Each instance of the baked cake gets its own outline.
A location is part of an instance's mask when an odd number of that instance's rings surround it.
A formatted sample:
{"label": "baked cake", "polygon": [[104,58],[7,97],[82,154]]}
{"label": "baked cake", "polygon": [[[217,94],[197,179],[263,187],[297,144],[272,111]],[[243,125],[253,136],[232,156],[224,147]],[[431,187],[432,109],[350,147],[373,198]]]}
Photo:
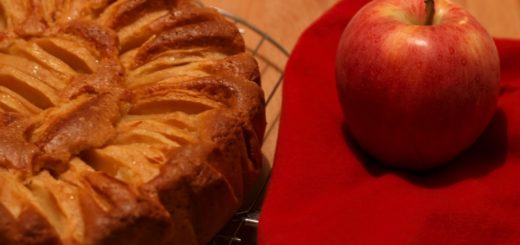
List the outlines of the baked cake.
{"label": "baked cake", "polygon": [[237,28],[213,10],[201,7],[191,1],[182,0],[1,0],[0,17],[0,244],[206,244],[240,206],[245,193],[256,179],[261,163],[260,146],[265,126],[264,99],[256,61],[245,51],[244,42]]}

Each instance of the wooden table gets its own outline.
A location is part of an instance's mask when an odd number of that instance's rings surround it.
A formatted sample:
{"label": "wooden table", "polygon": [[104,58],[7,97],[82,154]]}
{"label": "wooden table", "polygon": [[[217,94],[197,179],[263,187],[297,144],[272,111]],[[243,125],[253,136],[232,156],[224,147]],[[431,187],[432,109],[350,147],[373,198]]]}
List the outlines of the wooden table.
{"label": "wooden table", "polygon": [[[206,4],[224,9],[248,21],[270,35],[289,51],[293,49],[301,33],[315,20],[339,0],[201,0]],[[462,5],[471,12],[494,37],[520,38],[520,0],[452,0]],[[267,120],[269,124],[263,151],[268,161],[272,163],[278,132],[278,122],[280,114],[281,94],[279,91],[267,107]],[[277,80],[280,72],[276,69],[283,70],[288,59],[271,47],[260,50],[259,54],[272,61],[275,68],[260,60],[260,68],[262,73],[265,90],[269,91]],[[250,47],[254,47],[259,40],[258,36],[253,35],[245,31],[246,44]]]}
{"label": "wooden table", "polygon": [[[290,50],[293,48],[301,32],[325,11],[338,1],[336,0],[203,0],[205,3],[225,9],[246,19],[271,35],[283,45]],[[484,26],[494,36],[499,37],[520,38],[520,0],[454,0],[462,5],[470,11]]]}

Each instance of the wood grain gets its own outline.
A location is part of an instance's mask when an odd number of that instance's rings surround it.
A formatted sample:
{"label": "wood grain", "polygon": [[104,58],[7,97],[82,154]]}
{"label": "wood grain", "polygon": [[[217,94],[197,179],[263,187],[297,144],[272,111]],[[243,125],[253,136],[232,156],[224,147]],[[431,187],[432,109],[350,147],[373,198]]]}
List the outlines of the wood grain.
{"label": "wood grain", "polygon": [[[204,0],[205,3],[225,9],[241,17],[246,19],[268,33],[290,50],[293,48],[301,32],[338,0]],[[520,0],[453,0],[468,9],[483,25],[494,36],[499,37],[520,38]]]}
{"label": "wood grain", "polygon": [[499,0],[501,1],[493,0],[453,0],[460,4],[470,11],[493,36],[505,38],[520,38],[520,0]]}
{"label": "wood grain", "polygon": [[271,35],[288,49],[292,49],[296,42],[297,38],[308,25],[320,16],[323,12],[334,4],[338,0],[204,0],[205,3],[225,9],[246,19]]}

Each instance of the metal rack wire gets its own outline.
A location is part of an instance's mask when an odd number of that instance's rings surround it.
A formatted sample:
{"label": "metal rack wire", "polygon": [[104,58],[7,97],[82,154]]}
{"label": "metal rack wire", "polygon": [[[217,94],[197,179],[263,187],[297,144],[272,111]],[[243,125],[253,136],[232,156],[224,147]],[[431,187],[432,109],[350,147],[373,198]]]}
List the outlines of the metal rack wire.
{"label": "metal rack wire", "polygon": [[284,69],[289,53],[285,48],[265,32],[250,23],[244,19],[222,9],[215,8],[222,14],[228,18],[238,26],[245,39],[247,50],[257,59],[262,75],[262,87],[266,96],[266,104],[267,126],[266,132],[264,136],[264,143],[262,150],[264,157],[264,167],[262,170],[261,176],[254,190],[246,200],[243,206],[235,215],[232,219],[209,244],[214,245],[251,245],[256,244],[256,234],[262,202],[270,176],[270,172],[276,146],[278,121],[281,111],[281,87],[284,77]]}

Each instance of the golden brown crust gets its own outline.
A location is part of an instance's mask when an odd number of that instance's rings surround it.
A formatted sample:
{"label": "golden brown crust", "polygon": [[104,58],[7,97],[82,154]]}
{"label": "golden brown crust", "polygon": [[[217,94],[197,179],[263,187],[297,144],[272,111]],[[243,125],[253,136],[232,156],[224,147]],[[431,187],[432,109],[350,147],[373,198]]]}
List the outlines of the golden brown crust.
{"label": "golden brown crust", "polygon": [[0,244],[206,244],[240,206],[244,196],[256,178],[262,162],[260,147],[265,127],[264,100],[257,63],[245,50],[244,42],[237,28],[214,10],[199,7],[190,0],[25,0],[21,1],[1,1],[0,32],[0,143],[0,181],[4,184],[0,191]]}
{"label": "golden brown crust", "polygon": [[19,171],[21,175],[29,175],[32,171],[32,163],[35,156],[39,153],[39,149],[35,146],[27,142],[23,135],[28,122],[24,122],[18,115],[10,113],[0,113],[0,136],[0,146],[0,166],[4,168]]}
{"label": "golden brown crust", "polygon": [[136,56],[135,63],[135,67],[144,64],[157,55],[165,51],[172,49],[188,49],[196,47],[203,47],[206,49],[213,49],[230,55],[244,52],[245,48],[242,37],[237,29],[231,23],[211,21],[212,22],[204,22],[182,26],[161,32],[158,36],[145,43],[139,50]]}
{"label": "golden brown crust", "polygon": [[[233,192],[229,182],[211,165],[211,156],[221,153],[214,146],[201,144],[182,148],[161,170],[159,177],[145,186],[145,190],[152,190],[158,193],[159,198],[165,207],[167,207],[175,224],[184,224],[189,232],[196,236],[197,244],[205,244],[214,235],[214,231],[223,225],[226,221],[240,205],[240,201]],[[184,239],[182,234],[177,234],[173,238],[173,244],[177,244],[176,241]]]}
{"label": "golden brown crust", "polygon": [[109,205],[109,210],[103,210],[97,203],[87,196],[81,196],[81,202],[83,214],[85,218],[85,235],[91,244],[143,244],[148,243],[155,244],[159,244],[165,235],[169,225],[169,215],[165,209],[156,201],[134,192],[124,183],[102,173],[91,173],[84,177],[90,185],[93,191],[106,200]]}
{"label": "golden brown crust", "polygon": [[249,81],[253,81],[260,85],[260,74],[258,69],[258,65],[255,59],[250,55],[246,53],[241,53],[236,55],[230,56],[224,59],[208,63],[203,65],[203,69],[210,74],[224,76],[232,76],[244,78]]}
{"label": "golden brown crust", "polygon": [[3,205],[0,205],[0,243],[8,245],[24,244],[37,245],[48,245],[59,244],[61,243],[54,229],[42,215],[31,206],[25,206],[16,220]]}
{"label": "golden brown crust", "polygon": [[177,0],[121,0],[123,1],[118,1],[107,9],[100,19],[104,25],[111,28],[115,30],[119,30],[123,26],[133,22],[140,17],[150,12],[156,11],[160,9],[165,9],[167,10],[176,6],[179,1]]}
{"label": "golden brown crust", "polygon": [[69,23],[63,28],[63,32],[71,34],[82,38],[92,45],[97,51],[101,52],[101,56],[107,59],[115,59],[118,54],[118,41],[117,36],[115,32],[109,29],[99,26],[93,22],[87,21],[74,21]]}

